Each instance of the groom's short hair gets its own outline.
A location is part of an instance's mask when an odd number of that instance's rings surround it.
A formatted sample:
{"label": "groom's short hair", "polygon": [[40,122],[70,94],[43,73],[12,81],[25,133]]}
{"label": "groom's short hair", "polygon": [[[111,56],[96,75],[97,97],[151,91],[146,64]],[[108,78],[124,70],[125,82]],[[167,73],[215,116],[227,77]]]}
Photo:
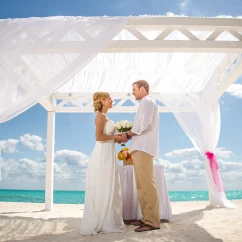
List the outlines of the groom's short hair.
{"label": "groom's short hair", "polygon": [[148,94],[149,92],[149,85],[147,81],[143,80],[137,80],[139,81],[135,81],[132,85],[136,84],[140,89],[142,86],[143,86]]}

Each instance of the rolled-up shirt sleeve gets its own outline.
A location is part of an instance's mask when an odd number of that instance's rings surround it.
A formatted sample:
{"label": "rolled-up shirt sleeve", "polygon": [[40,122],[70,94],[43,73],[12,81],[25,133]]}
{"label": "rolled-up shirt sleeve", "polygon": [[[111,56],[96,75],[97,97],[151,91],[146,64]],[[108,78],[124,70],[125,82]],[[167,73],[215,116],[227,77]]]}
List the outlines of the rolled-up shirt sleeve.
{"label": "rolled-up shirt sleeve", "polygon": [[133,129],[132,127],[131,132],[135,133],[136,135],[140,135],[143,131],[147,129],[147,128],[152,122],[154,113],[156,106],[152,101],[146,100],[141,104],[140,105],[134,124]]}

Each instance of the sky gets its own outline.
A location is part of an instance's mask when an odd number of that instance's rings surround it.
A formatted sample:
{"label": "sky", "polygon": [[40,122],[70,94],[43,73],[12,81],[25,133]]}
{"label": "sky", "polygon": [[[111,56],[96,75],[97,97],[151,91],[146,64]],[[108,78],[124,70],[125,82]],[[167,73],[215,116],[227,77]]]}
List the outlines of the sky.
{"label": "sky", "polygon": [[[155,0],[119,0],[115,1],[109,0],[80,0],[0,0],[0,19],[54,16],[102,16],[157,15],[180,15],[204,17],[225,16],[242,16],[242,0],[175,0],[171,1]],[[0,124],[1,174],[0,189],[45,189],[45,158],[47,123],[47,112],[41,105],[37,104],[28,110],[9,121]],[[54,190],[84,190],[86,169],[91,153],[95,143],[94,114],[69,114],[56,114],[54,185]],[[171,113],[161,113],[160,118],[160,145],[159,149],[160,155],[159,163],[164,166],[167,185],[169,190],[207,190],[206,182],[204,176],[204,169],[203,160]],[[240,77],[227,91],[220,99],[221,117],[221,132],[216,152],[223,181],[226,190],[241,190],[242,186],[242,90],[242,78]],[[122,114],[109,113],[107,117],[115,122],[125,119],[133,121],[135,115],[130,113]]]}

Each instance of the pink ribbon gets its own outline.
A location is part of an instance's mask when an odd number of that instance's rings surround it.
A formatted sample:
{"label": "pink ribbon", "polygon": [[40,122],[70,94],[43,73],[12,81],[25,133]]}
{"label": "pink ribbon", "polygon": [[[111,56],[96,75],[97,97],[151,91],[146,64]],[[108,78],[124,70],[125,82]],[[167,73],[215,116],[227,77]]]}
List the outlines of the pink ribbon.
{"label": "pink ribbon", "polygon": [[209,161],[210,165],[210,167],[213,177],[215,183],[219,192],[224,192],[224,189],[222,181],[220,175],[218,165],[216,158],[216,156],[212,153],[208,152],[207,151],[205,155],[207,156],[207,157]]}

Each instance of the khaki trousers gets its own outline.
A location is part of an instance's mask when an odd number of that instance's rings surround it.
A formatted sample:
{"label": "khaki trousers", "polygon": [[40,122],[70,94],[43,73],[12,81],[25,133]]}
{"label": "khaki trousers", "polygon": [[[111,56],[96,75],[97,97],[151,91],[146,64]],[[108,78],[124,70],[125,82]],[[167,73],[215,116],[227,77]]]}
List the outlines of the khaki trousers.
{"label": "khaki trousers", "polygon": [[159,204],[158,194],[154,177],[153,166],[153,157],[145,152],[136,150],[131,153],[132,159],[133,157],[135,175],[136,183],[138,194],[139,201],[143,218],[141,219],[143,223],[148,224],[154,227],[160,227],[160,223]]}

